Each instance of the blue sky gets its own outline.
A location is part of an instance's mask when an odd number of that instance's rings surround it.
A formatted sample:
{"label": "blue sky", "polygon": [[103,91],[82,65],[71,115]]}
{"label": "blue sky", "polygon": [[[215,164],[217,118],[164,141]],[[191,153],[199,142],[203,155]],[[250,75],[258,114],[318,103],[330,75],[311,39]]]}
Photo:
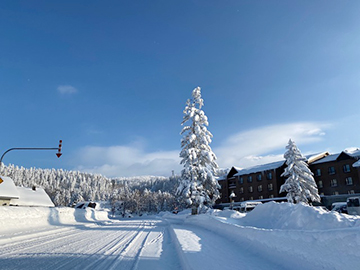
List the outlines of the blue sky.
{"label": "blue sky", "polygon": [[289,137],[293,139],[304,154],[324,151],[339,152],[348,147],[360,147],[359,103],[360,97],[360,1],[204,1],[24,1],[6,0],[0,2],[0,49],[1,153],[12,147],[56,147],[59,139],[63,140],[63,156],[58,160],[53,152],[9,152],[4,159],[4,163],[27,167],[56,168],[94,172],[109,176],[170,175],[172,170],[179,174],[180,132],[184,106],[194,88],[200,85],[205,104],[203,108],[209,119],[209,129],[214,136],[211,146],[217,156],[220,167],[246,167],[278,159],[284,153]]}

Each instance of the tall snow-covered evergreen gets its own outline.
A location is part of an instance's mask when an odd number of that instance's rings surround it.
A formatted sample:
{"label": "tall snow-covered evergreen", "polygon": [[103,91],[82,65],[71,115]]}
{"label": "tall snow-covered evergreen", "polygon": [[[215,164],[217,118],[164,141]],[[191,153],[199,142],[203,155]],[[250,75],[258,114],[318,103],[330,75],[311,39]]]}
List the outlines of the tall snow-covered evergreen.
{"label": "tall snow-covered evergreen", "polygon": [[180,152],[181,162],[184,167],[181,173],[181,181],[176,194],[181,194],[185,196],[188,204],[192,206],[193,214],[197,214],[199,209],[204,205],[213,205],[220,196],[219,190],[220,186],[214,176],[218,167],[216,161],[216,157],[209,145],[211,142],[212,134],[207,130],[208,120],[202,109],[203,103],[201,96],[201,89],[198,87],[192,91],[192,99],[187,100],[181,125],[188,124],[184,126],[180,134],[183,135],[181,142],[182,151]]}
{"label": "tall snow-covered evergreen", "polygon": [[290,139],[286,148],[287,150],[284,155],[284,157],[288,166],[286,167],[284,172],[281,176],[287,177],[286,181],[281,187],[279,192],[287,192],[287,198],[288,202],[295,203],[302,202],[308,204],[314,201],[320,202],[320,195],[319,197],[317,186],[312,173],[309,168],[305,158],[301,153],[294,142]]}

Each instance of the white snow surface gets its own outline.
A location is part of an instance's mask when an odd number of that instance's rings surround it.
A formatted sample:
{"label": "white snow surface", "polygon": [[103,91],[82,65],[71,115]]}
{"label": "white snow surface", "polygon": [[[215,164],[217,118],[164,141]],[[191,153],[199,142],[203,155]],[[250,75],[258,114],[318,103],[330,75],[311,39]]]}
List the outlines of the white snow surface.
{"label": "white snow surface", "polygon": [[54,207],[54,205],[50,198],[43,188],[36,188],[36,190],[31,189],[33,188],[20,187],[16,187],[19,194],[19,199],[12,199],[11,202],[12,205],[25,206],[37,206]]}
{"label": "white snow surface", "polygon": [[19,198],[19,194],[13,181],[10,177],[0,176],[0,198],[10,199],[13,198]]}
{"label": "white snow surface", "polygon": [[346,149],[345,148],[344,152],[349,155],[356,158],[356,157],[360,157],[360,149],[356,147],[351,147]]}
{"label": "white snow surface", "polygon": [[301,204],[278,203],[271,202],[257,206],[251,213],[245,214],[229,210],[211,210],[206,214],[191,216],[188,210],[175,215],[170,213],[162,213],[156,216],[145,216],[136,218],[115,220],[108,218],[107,212],[88,209],[25,207],[0,207],[0,214],[0,269],[173,269],[265,269],[269,270],[288,269],[294,270],[313,269],[359,269],[360,255],[360,216],[351,216]]}

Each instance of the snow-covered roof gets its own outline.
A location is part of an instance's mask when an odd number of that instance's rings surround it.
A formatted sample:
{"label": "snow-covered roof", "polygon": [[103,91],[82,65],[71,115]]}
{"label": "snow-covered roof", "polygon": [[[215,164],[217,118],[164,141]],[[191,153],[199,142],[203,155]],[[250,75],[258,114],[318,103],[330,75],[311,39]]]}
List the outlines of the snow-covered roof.
{"label": "snow-covered roof", "polygon": [[0,199],[15,199],[19,198],[19,193],[13,181],[10,177],[0,176]]}
{"label": "snow-covered roof", "polygon": [[[236,176],[248,174],[277,169],[285,164],[285,160],[281,160],[279,161],[278,161],[266,164],[259,165],[252,167],[239,170],[237,174],[234,175]],[[308,161],[310,163],[315,163],[315,161],[321,160],[321,161],[328,156],[329,156],[329,152],[324,152],[320,153],[307,155],[305,157]]]}
{"label": "snow-covered roof", "polygon": [[321,159],[321,160],[325,157],[329,156],[331,154],[328,152],[323,152],[321,153],[310,155],[306,157],[308,161],[309,165],[311,163],[313,163]]}
{"label": "snow-covered roof", "polygon": [[312,164],[327,163],[325,162],[337,161],[335,160],[339,157],[340,153],[336,154],[329,155],[323,158],[312,163]]}
{"label": "snow-covered roof", "polygon": [[18,199],[12,199],[10,202],[11,205],[26,206],[39,206],[50,207],[54,207],[53,203],[43,188],[36,188],[36,190],[34,190],[30,188],[20,187],[16,187],[17,191],[18,191],[19,197]]}
{"label": "snow-covered roof", "polygon": [[[344,153],[353,158],[360,158],[360,149],[358,148],[348,148],[346,149],[340,153],[330,155],[323,158],[317,161],[313,162],[313,164],[316,164],[329,162],[336,161],[339,156],[343,153]],[[356,162],[356,163],[352,165],[355,167],[355,164],[359,162]]]}
{"label": "snow-covered roof", "polygon": [[353,164],[353,167],[360,167],[360,160],[356,162]]}
{"label": "snow-covered roof", "polygon": [[285,160],[280,160],[282,161],[279,161],[271,163],[259,165],[241,170],[236,173],[235,176],[243,175],[248,174],[260,172],[264,171],[271,170],[281,167],[285,162]]}
{"label": "snow-covered roof", "polygon": [[351,147],[353,148],[348,148],[343,151],[345,153],[354,158],[359,158],[360,156],[360,150],[359,148]]}

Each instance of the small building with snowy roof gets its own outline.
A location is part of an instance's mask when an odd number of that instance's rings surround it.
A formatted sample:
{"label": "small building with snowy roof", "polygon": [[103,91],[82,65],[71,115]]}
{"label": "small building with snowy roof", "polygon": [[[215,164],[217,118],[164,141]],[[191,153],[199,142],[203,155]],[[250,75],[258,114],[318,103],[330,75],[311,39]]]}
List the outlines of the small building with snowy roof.
{"label": "small building with snowy roof", "polygon": [[10,177],[0,176],[0,205],[3,206],[9,205],[11,199],[18,199],[19,197],[19,193],[13,181]]}
{"label": "small building with snowy roof", "polygon": [[19,187],[15,186],[14,182],[10,177],[0,176],[0,206],[11,206],[9,205],[18,206],[37,206],[54,207],[54,205],[50,198],[43,188],[38,188],[32,187],[34,188]]}
{"label": "small building with snowy roof", "polygon": [[15,198],[10,200],[10,205],[17,206],[33,206],[50,207],[54,207],[54,205],[50,198],[43,188],[37,187],[30,188],[22,187],[16,187],[18,191],[19,195],[19,198]]}

